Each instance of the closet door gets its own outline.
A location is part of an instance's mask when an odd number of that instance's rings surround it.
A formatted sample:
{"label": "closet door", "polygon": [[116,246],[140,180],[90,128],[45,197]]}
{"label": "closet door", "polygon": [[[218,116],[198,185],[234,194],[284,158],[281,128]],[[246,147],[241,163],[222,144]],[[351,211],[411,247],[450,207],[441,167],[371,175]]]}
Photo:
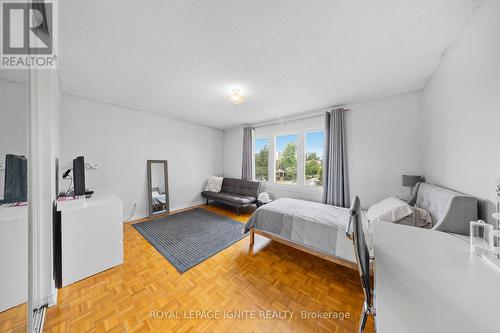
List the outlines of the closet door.
{"label": "closet door", "polygon": [[26,331],[29,325],[28,316],[31,312],[28,308],[29,290],[29,265],[29,220],[28,193],[29,189],[28,174],[29,155],[28,144],[29,92],[29,75],[28,70],[16,69],[0,69],[0,273],[0,327],[9,331]]}
{"label": "closet door", "polygon": [[[57,2],[4,2],[1,8],[3,23],[0,50],[2,60],[0,68],[0,330],[21,332],[39,330],[42,323],[45,308],[56,301],[56,291],[53,278],[52,248],[53,244],[52,237],[53,214],[58,192],[59,128],[59,92],[57,69],[53,66],[33,68],[33,64],[41,65],[39,57],[56,61],[57,41]],[[14,61],[4,61],[5,57]]]}

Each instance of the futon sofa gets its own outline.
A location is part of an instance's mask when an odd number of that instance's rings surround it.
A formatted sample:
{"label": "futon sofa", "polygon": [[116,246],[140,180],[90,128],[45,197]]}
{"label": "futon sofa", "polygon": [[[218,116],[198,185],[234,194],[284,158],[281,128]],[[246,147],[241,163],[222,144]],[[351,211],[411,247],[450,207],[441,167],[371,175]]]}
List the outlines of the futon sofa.
{"label": "futon sofa", "polygon": [[238,215],[240,214],[240,209],[246,207],[257,204],[257,200],[261,187],[261,183],[257,181],[252,181],[230,178],[224,178],[220,192],[204,191],[200,194],[206,199],[206,203],[208,206],[209,201],[215,201],[235,208]]}

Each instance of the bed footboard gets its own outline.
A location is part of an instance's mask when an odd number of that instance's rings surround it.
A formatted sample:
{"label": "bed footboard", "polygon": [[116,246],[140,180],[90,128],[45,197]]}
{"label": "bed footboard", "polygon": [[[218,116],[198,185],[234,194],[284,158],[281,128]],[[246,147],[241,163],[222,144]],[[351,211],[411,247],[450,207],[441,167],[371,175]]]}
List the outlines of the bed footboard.
{"label": "bed footboard", "polygon": [[356,263],[337,256],[333,255],[326,254],[302,245],[272,234],[252,227],[249,231],[250,233],[250,243],[249,250],[251,254],[253,254],[254,238],[256,233],[257,234],[277,242],[307,253],[312,255],[340,265],[346,267],[356,270],[358,269]]}

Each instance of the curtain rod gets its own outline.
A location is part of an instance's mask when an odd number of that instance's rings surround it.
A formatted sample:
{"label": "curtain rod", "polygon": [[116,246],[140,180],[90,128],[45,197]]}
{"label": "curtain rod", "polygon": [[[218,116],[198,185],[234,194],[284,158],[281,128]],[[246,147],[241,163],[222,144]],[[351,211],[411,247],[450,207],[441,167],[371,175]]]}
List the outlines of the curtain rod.
{"label": "curtain rod", "polygon": [[261,125],[250,126],[256,128],[260,128],[277,125],[285,124],[289,122],[291,122],[308,119],[324,116],[324,113],[338,108],[344,108],[345,111],[349,111],[348,107],[342,106],[335,106],[321,111],[317,111],[316,114],[311,115],[298,118],[294,118],[288,119],[281,121],[276,121],[272,123],[265,123]]}

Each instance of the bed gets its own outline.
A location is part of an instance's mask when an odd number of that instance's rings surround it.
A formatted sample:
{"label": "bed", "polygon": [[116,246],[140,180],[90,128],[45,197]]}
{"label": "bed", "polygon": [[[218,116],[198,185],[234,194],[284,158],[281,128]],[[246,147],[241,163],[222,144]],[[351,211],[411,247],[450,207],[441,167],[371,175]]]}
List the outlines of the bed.
{"label": "bed", "polygon": [[[346,236],[346,228],[349,221],[349,209],[296,199],[282,198],[258,208],[254,213],[245,226],[244,233],[250,233],[250,250],[252,250],[254,242],[254,234],[258,234],[276,241],[341,265],[355,269],[357,268],[352,243]],[[436,185],[424,183],[419,183],[409,203],[429,212],[433,222],[432,229],[459,234],[467,234],[469,229],[469,221],[477,220],[477,199]],[[372,254],[374,241],[372,221],[367,217],[367,212],[363,210],[363,224],[369,249]],[[398,221],[402,224],[409,224],[407,217]]]}
{"label": "bed", "polygon": [[[253,248],[254,234],[257,234],[341,265],[356,269],[356,265],[352,243],[345,235],[345,231],[349,218],[349,209],[296,199],[283,198],[271,202],[257,209],[245,226],[245,232],[250,232],[250,247]],[[368,220],[364,218],[365,231],[371,229]],[[369,232],[366,237],[371,237]]]}

